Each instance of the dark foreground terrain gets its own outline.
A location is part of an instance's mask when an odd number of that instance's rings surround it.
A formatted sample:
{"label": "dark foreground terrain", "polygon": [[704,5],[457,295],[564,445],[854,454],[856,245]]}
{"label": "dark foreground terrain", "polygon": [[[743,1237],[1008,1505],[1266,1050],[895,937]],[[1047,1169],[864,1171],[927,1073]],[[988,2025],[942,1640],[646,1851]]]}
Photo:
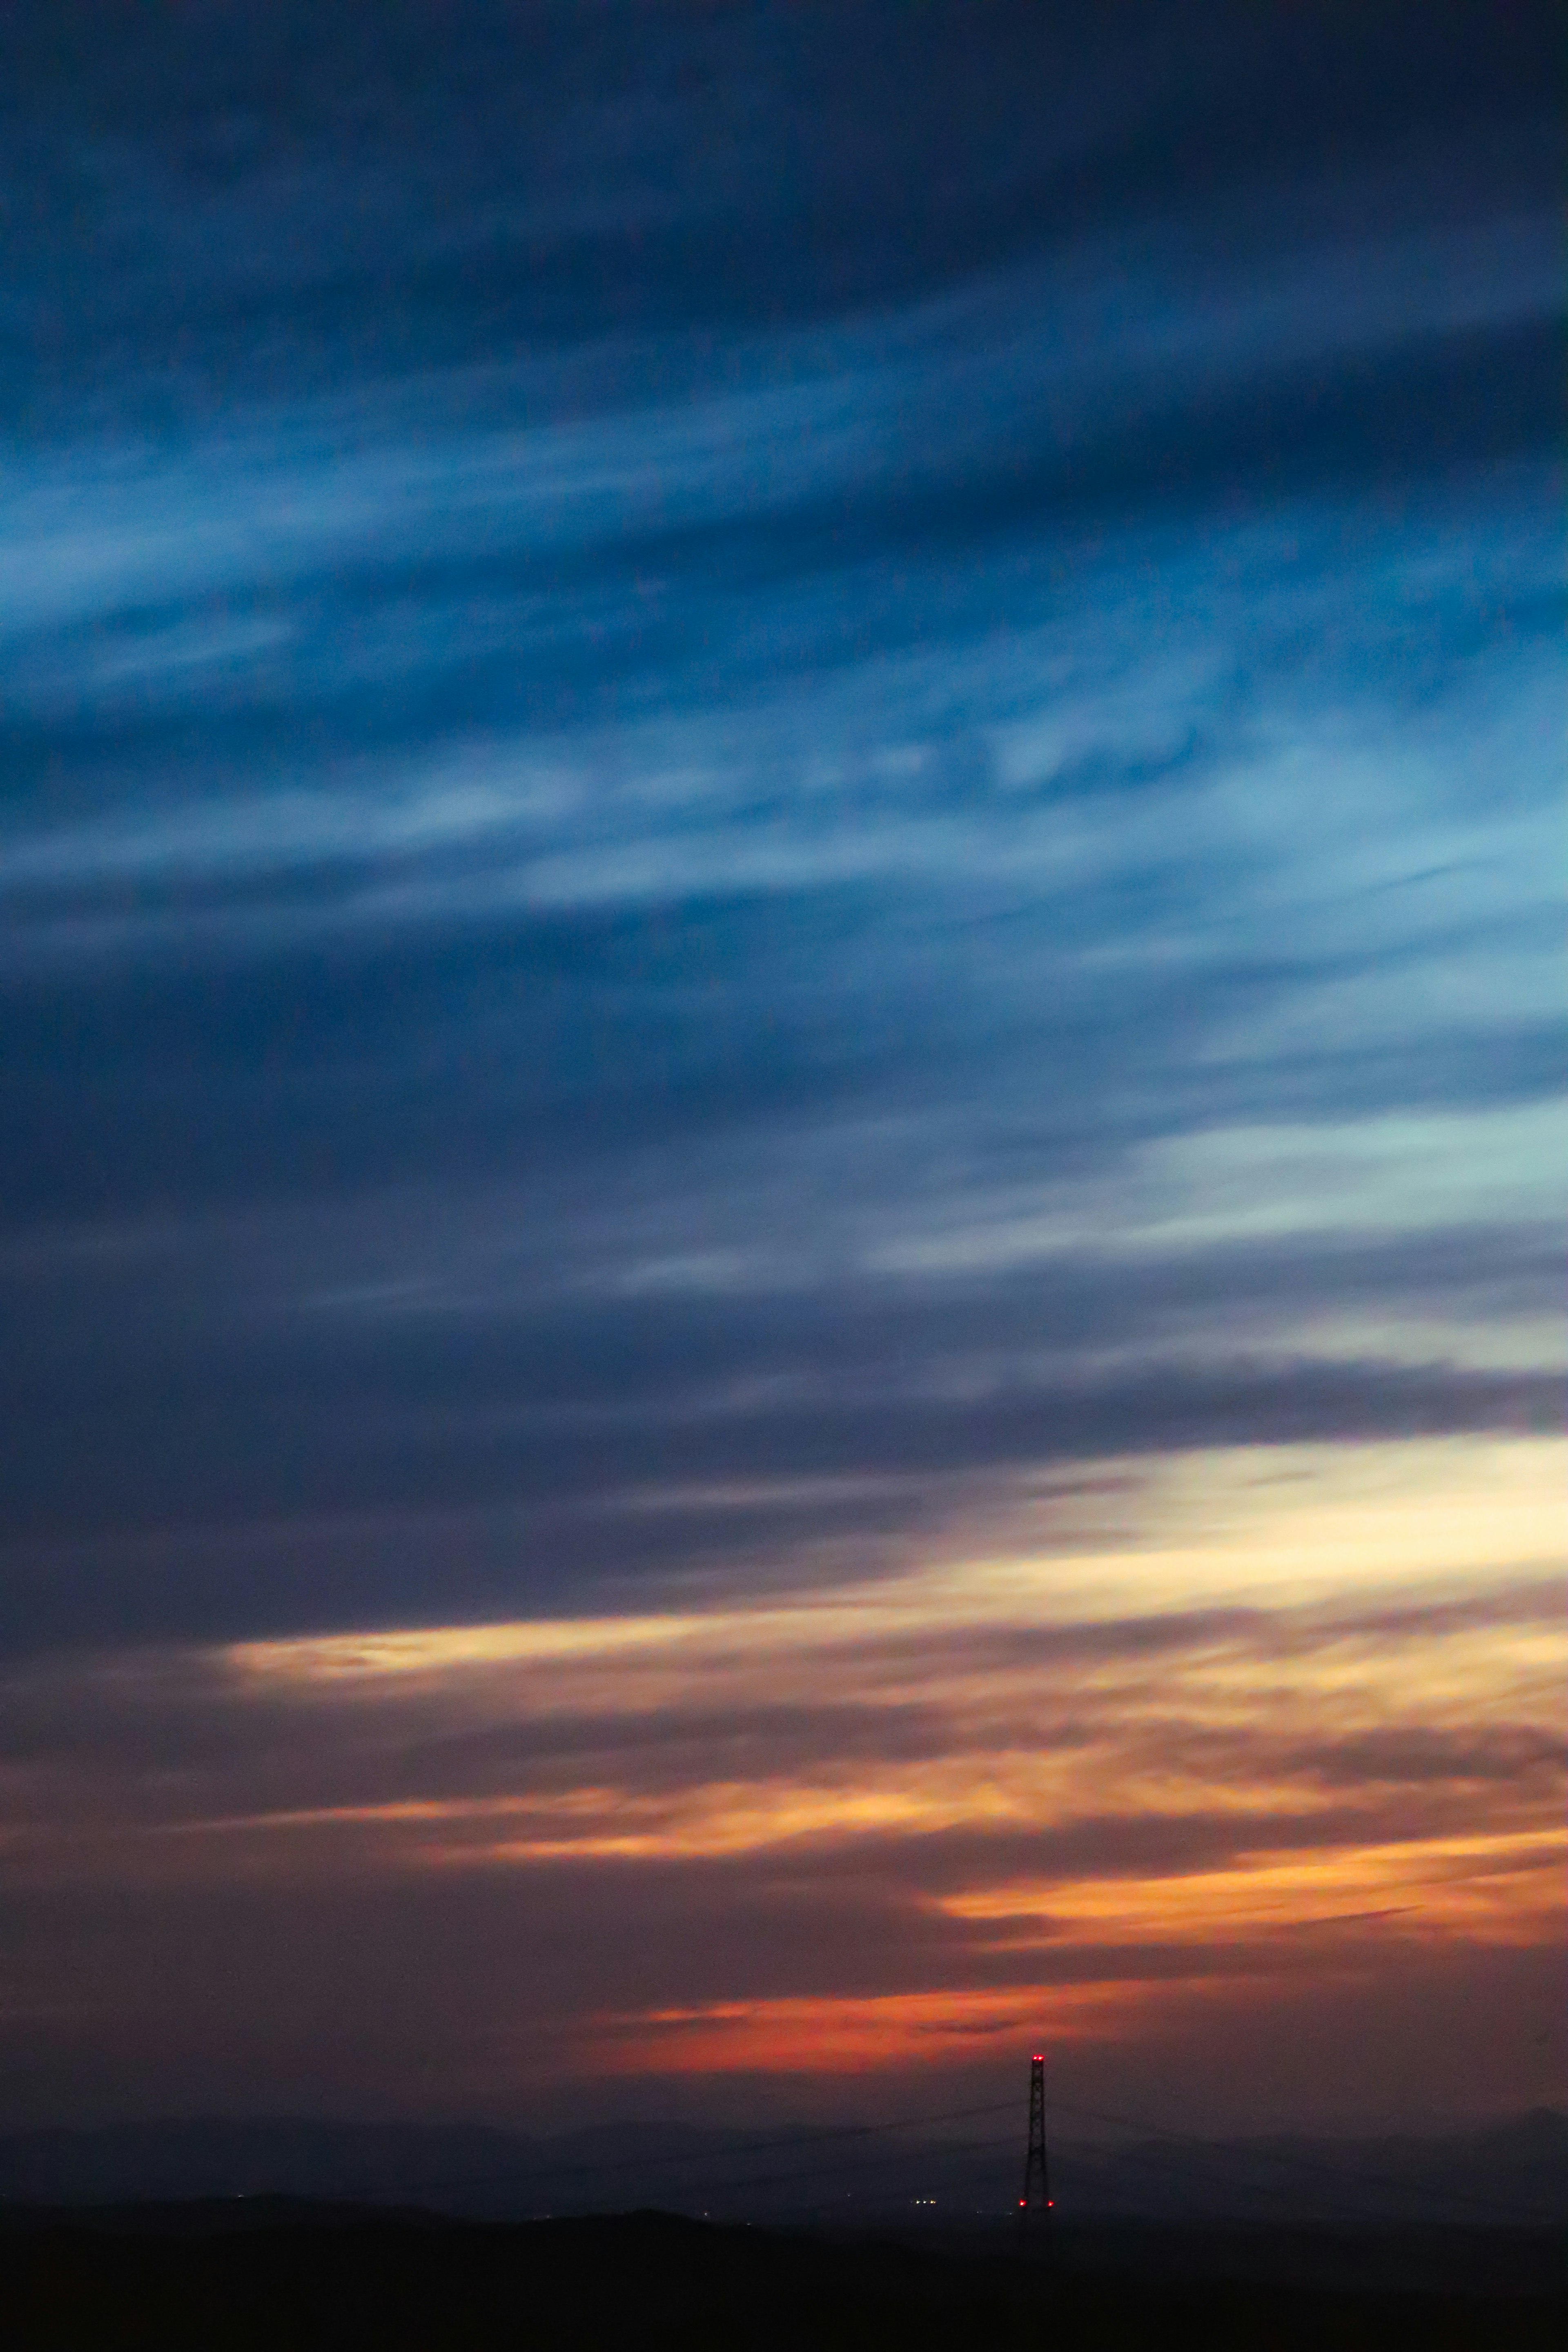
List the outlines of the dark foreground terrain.
{"label": "dark foreground terrain", "polygon": [[1356,2352],[1363,2347],[1528,2352],[1568,2344],[1568,2294],[1552,2282],[1561,2257],[1541,2231],[1491,2246],[1468,2283],[1420,2288],[1345,2284],[1344,2247],[1324,2267],[1337,2284],[1303,2284],[1310,2255],[1299,2239],[1284,2249],[1279,2277],[1268,2277],[1268,2245],[1257,2240],[1245,2264],[1224,2240],[1161,2246],[1136,2235],[1063,2236],[1049,2260],[1024,2258],[1012,2243],[929,2248],[707,2224],[656,2213],[496,2226],[254,2200],[91,2215],[13,2211],[0,2220],[0,2335],[9,2352],[56,2347],[217,2352],[355,2352],[355,2347],[1050,2347],[1050,2352],[1116,2352],[1122,2347],[1268,2347],[1268,2352]]}

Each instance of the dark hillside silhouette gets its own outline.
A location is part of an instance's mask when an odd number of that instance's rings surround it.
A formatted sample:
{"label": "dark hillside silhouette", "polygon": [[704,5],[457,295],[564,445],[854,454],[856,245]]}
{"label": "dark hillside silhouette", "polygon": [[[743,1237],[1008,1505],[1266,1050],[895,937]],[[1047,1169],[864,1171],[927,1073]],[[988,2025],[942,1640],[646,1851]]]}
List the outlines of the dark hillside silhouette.
{"label": "dark hillside silhouette", "polygon": [[807,2347],[815,2352],[864,2352],[868,2346],[1052,2347],[1054,2352],[1196,2345],[1210,2352],[1545,2352],[1564,2341],[1568,2295],[1333,2291],[1230,2277],[1158,2278],[1123,2257],[1109,2268],[1081,2268],[1069,2243],[1045,2263],[1005,2252],[944,2253],[873,2242],[844,2242],[700,2223],[653,2212],[501,2228],[251,2200],[221,2206],[152,2209],[97,2219],[13,2215],[0,2242],[6,2281],[6,2344],[22,2352],[482,2352],[482,2347],[561,2347],[561,2352]]}

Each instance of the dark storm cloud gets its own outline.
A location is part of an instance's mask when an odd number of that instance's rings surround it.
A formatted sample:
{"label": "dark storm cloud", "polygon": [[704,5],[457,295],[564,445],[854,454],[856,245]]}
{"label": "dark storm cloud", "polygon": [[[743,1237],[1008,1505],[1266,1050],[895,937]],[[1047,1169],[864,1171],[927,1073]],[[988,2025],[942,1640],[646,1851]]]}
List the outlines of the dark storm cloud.
{"label": "dark storm cloud", "polygon": [[[23,1644],[437,1618],[878,1562],[1020,1469],[1193,1446],[1536,1426],[1550,1408],[1541,1373],[1479,1347],[1547,1296],[1545,1132],[1530,1121],[1560,1069],[1549,837],[1560,565],[1545,505],[1558,419],[1558,277],[1542,32],[1534,13],[1310,11],[610,7],[14,9],[4,30],[7,478],[0,495],[5,1105],[0,1138],[8,1639]],[[1248,1159],[1259,1129],[1329,1134],[1329,1177]],[[1364,1166],[1352,1129],[1399,1117],[1409,1129]],[[1415,1199],[1436,1162],[1478,1168],[1469,1190]],[[1308,1340],[1331,1312],[1367,1328]]]}

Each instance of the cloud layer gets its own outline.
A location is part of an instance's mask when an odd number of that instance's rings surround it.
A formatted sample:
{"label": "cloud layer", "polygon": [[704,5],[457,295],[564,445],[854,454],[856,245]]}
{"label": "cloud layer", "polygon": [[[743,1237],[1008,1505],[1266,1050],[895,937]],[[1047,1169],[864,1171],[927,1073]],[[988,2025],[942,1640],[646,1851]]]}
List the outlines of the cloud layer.
{"label": "cloud layer", "polygon": [[[1501,1465],[1451,1442],[1367,1456],[1350,1476],[1332,1448],[1212,1458],[1163,1503],[1168,1549],[1110,1544],[1082,1497],[1079,1552],[961,1561],[767,1604],[159,1651],[15,1668],[6,1688],[9,1878],[22,1903],[16,2012],[67,2083],[92,2064],[133,2097],[154,2035],[163,2065],[210,2064],[204,2021],[181,2026],[141,1972],[174,1922],[197,1934],[201,1970],[237,1971],[218,2084],[242,2101],[268,2066],[292,2081],[325,2036],[328,2095],[384,2101],[385,1984],[356,2022],[377,1937],[425,1948],[396,2006],[411,2046],[435,2050],[444,2101],[504,2114],[597,2078],[624,2098],[630,2080],[811,2079],[953,2068],[989,2081],[1018,2034],[1047,2030],[1064,2080],[1152,2072],[1169,2096],[1199,2048],[1333,2000],[1371,2028],[1390,1982],[1417,1978],[1450,2004],[1489,1982],[1509,2022],[1436,2061],[1423,2032],[1428,2101],[1450,2107],[1519,2095],[1531,2083],[1561,1894],[1563,1780],[1561,1585],[1552,1565],[1561,1446],[1503,1447]],[[261,1993],[239,1936],[273,1959],[315,1922],[334,1946],[308,2003]],[[115,1930],[116,1977],[61,2005],[54,1968],[83,1906]],[[1319,2058],[1316,2078],[1275,2061],[1298,2108],[1368,2113],[1367,2086]],[[1374,2071],[1371,2112],[1406,2091],[1416,2052],[1407,2031]],[[1211,2116],[1247,2116],[1247,2091],[1220,2071],[1202,2096]],[[432,1975],[428,1940],[448,1902],[467,1926]],[[1508,1552],[1468,1567],[1480,1534]]]}
{"label": "cloud layer", "polygon": [[[1186,1967],[1190,1895],[1221,1948],[1263,1951],[1277,1918],[1410,1912],[1425,1953],[1527,1948],[1552,1710],[1515,1683],[1511,1607],[1550,1559],[1441,1543],[1422,1494],[1513,1496],[1559,1413],[1561,554],[1554,514],[1561,297],[1544,15],[1447,12],[1420,35],[1361,12],[957,6],[247,9],[201,4],[157,12],[23,6],[7,16],[0,851],[2,1590],[15,1796],[68,1856],[16,1979],[102,1997],[95,1949],[122,1864],[172,1921],[258,1906],[287,1941],[320,1852],[428,1952],[432,1845],[480,1906],[516,1874],[574,1891],[531,1998],[547,2016],[625,1866],[646,1886],[649,1951],[688,1903],[733,1908],[709,1978],[595,1984],[580,2063],[617,2071],[607,2019],[660,2016],[672,2069],[852,2057],[865,2001],[911,2001],[891,2040],[1035,1999],[1043,1918],[1101,2012],[1143,1937],[1151,1981]],[[1386,1630],[1390,1698],[1312,1718],[1315,1664],[1273,1721],[1278,1626],[1205,1581],[1232,1471],[1199,1510],[1190,1482],[1252,1457],[1339,1494],[1377,1461],[1436,1544],[1418,1611],[1475,1606],[1496,1649],[1459,1724],[1436,1631]],[[882,1633],[856,1634],[818,1690],[804,1617],[946,1576],[944,1609],[884,1691]],[[434,1642],[427,1702],[312,1697],[311,1643]],[[1356,1591],[1405,1579],[1406,1538],[1377,1514],[1295,1660],[1355,1643]],[[117,2096],[205,2095],[147,1995]],[[986,1560],[1042,1562],[1047,1622],[973,1633]],[[530,1643],[587,1625],[593,1706],[542,1702]],[[387,1988],[348,2096],[398,2101]],[[860,1836],[875,1844],[879,1926],[832,1927]],[[479,2060],[447,2050],[406,2099],[462,2104]],[[1115,1564],[1153,1549],[1184,1561],[1151,1602]],[[792,1910],[776,1844],[822,1835]],[[1192,1785],[1173,1811],[1147,1797],[1152,1755]],[[1113,1863],[1131,1920],[1110,1932],[1093,1892]],[[1084,1811],[1077,1771],[1120,1791],[1105,1820]],[[649,1699],[668,1629],[687,1678]],[[773,1979],[748,1958],[790,1916]],[[1206,1676],[1253,1693],[1231,1723]],[[707,1642],[760,1659],[709,1674]],[[1296,1553],[1265,1513],[1258,1557]]]}

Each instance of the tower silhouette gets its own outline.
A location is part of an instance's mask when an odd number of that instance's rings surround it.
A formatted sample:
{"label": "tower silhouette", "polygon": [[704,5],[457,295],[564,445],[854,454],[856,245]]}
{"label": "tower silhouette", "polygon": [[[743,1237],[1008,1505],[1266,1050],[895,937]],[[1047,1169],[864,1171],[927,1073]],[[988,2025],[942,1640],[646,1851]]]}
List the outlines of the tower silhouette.
{"label": "tower silhouette", "polygon": [[1033,2053],[1030,2062],[1028,2140],[1022,2195],[1018,2200],[1020,2222],[1032,2228],[1044,2228],[1052,2207],[1045,2136],[1044,2053]]}

